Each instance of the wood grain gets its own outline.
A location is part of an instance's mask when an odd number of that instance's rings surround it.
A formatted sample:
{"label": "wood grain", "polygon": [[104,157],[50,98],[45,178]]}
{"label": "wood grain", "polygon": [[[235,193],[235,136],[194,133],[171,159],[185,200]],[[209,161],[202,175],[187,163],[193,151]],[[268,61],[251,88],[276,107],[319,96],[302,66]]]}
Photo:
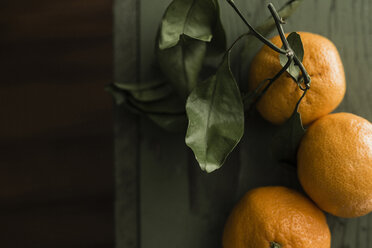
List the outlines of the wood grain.
{"label": "wood grain", "polygon": [[1,46],[0,69],[1,73],[0,94],[0,111],[1,115],[0,130],[0,197],[1,243],[2,247],[28,247],[32,248],[57,247],[112,247],[114,242],[113,198],[114,200],[112,109],[110,96],[103,90],[104,86],[112,80],[112,2],[108,0],[75,0],[53,1],[40,0],[30,1],[23,0],[17,1],[4,0],[0,9]]}
{"label": "wood grain", "polygon": [[[226,177],[218,175],[219,172],[206,175],[199,171],[189,150],[185,147],[183,134],[172,134],[164,132],[147,120],[142,121],[140,127],[139,151],[140,181],[139,233],[141,242],[137,247],[147,248],[170,246],[183,248],[194,247],[220,247],[220,240],[223,224],[234,203],[247,191],[252,188],[265,185],[284,185],[301,190],[295,171],[273,161],[268,154],[268,145],[275,130],[272,125],[266,122],[256,113],[247,120],[246,132],[239,148],[220,172],[230,171]],[[370,43],[372,31],[370,10],[372,6],[369,1],[358,0],[354,1],[315,0],[305,1],[284,27],[287,32],[299,30],[319,33],[331,39],[339,49],[345,68],[348,87],[344,101],[336,111],[348,111],[362,116],[372,121],[372,108],[368,100],[372,92],[371,78],[372,50]],[[141,79],[145,79],[150,71],[153,58],[153,44],[158,24],[165,8],[171,0],[158,0],[156,6],[151,0],[142,0],[139,12],[140,36],[140,69]],[[342,248],[349,247],[368,248],[372,246],[372,214],[356,219],[343,219],[327,215],[328,221],[332,234],[332,248]],[[241,1],[236,2],[252,24],[256,25],[270,15],[266,7],[269,1]],[[238,18],[224,1],[220,1],[223,21],[230,42],[246,29]],[[284,1],[272,1],[275,6],[280,6]],[[122,164],[116,166],[125,166],[124,160]],[[126,115],[128,119],[133,117]]]}

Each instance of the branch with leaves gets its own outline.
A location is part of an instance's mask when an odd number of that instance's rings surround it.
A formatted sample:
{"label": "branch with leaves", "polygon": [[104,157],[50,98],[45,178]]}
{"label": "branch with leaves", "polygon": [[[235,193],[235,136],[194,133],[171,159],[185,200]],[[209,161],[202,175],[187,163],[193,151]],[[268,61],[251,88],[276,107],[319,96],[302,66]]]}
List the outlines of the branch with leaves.
{"label": "branch with leaves", "polygon": [[[302,64],[303,52],[301,40],[298,34],[292,32],[286,39],[283,27],[284,21],[279,12],[287,18],[298,5],[301,0],[290,0],[277,12],[272,4],[267,5],[272,17],[257,28],[252,27],[232,0],[226,0],[248,28],[247,32],[243,34],[226,49],[226,39],[220,16],[220,10],[218,0],[173,0],[165,12],[158,33],[156,51],[159,66],[165,78],[151,82],[139,84],[139,88],[129,88],[125,83],[115,83],[106,88],[111,92],[118,103],[127,105],[133,110],[146,115],[163,127],[169,130],[179,129],[184,131],[187,125],[185,142],[193,151],[201,169],[207,172],[211,172],[221,167],[230,153],[238,144],[244,133],[245,110],[250,109],[279,77],[287,71],[298,85],[304,92],[297,104],[292,116],[283,126],[283,130],[278,133],[279,137],[288,137],[287,130],[298,130],[289,134],[290,139],[296,140],[304,134],[298,109],[300,103],[310,86],[310,78],[305,68]],[[239,88],[231,69],[230,62],[230,53],[237,43],[247,36],[254,37],[278,53],[282,67],[275,76],[264,81],[258,88],[251,92],[242,92]],[[207,57],[214,57],[222,55],[221,61],[213,73],[204,68],[204,62]],[[277,29],[284,47],[278,47],[265,37],[273,28]],[[250,48],[247,42],[245,49]],[[292,155],[290,151],[287,157]]]}

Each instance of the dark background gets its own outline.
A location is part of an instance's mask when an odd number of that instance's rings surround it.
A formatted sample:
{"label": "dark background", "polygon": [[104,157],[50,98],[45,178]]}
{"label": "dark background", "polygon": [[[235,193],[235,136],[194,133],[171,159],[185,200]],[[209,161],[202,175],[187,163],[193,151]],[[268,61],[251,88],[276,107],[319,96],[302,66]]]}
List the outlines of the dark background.
{"label": "dark background", "polygon": [[22,0],[18,1],[2,0],[0,11],[0,71],[1,75],[0,94],[0,152],[0,246],[5,248],[54,247],[114,247],[113,194],[114,190],[113,175],[113,154],[111,98],[103,89],[112,79],[112,0]]}

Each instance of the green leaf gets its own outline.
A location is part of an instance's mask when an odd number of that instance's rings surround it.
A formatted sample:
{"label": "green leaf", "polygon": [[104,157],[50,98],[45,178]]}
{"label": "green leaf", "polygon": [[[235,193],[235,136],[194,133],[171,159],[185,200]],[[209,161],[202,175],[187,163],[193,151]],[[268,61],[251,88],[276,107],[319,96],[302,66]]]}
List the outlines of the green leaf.
{"label": "green leaf", "polygon": [[206,54],[215,56],[224,52],[226,48],[226,36],[220,18],[220,10],[218,0],[174,0],[169,6],[166,11],[158,34],[156,51],[159,64],[163,73],[167,78],[175,87],[181,97],[185,100],[198,82],[199,77]]}
{"label": "green leaf", "polygon": [[282,125],[278,129],[272,140],[271,147],[272,154],[275,160],[281,162],[286,162],[292,164],[296,164],[296,157],[297,149],[302,138],[305,133],[302,123],[301,119],[301,115],[295,110],[291,117]]}
{"label": "green leaf", "polygon": [[169,86],[171,85],[164,84],[166,85],[149,90],[135,91],[131,91],[131,95],[137,100],[143,102],[150,102],[159,100],[166,97],[172,93],[173,92],[174,93],[173,89]]}
{"label": "green leaf", "polygon": [[178,132],[185,131],[187,124],[184,102],[173,92],[173,94],[171,94],[167,97],[157,101],[149,102],[141,102],[137,100],[130,97],[127,103],[130,107],[134,108],[140,113],[145,115],[153,121],[159,126],[166,130],[174,132]]}
{"label": "green leaf", "polygon": [[185,36],[182,36],[180,42],[174,47],[163,50],[157,49],[157,56],[160,67],[164,74],[167,78],[169,82],[173,84],[175,88],[178,92],[180,96],[186,99],[189,94],[198,82],[199,73],[200,73],[205,56],[206,52],[206,43],[198,40],[195,40]]}
{"label": "green leaf", "polygon": [[124,103],[125,103],[126,99],[125,94],[119,89],[112,84],[105,86],[105,91],[111,94],[113,98],[116,105],[120,105]]}
{"label": "green leaf", "polygon": [[163,80],[150,80],[152,81],[140,82],[139,83],[135,82],[136,83],[131,82],[123,83],[125,82],[114,82],[113,84],[118,88],[124,90],[131,91],[135,91],[148,90],[159,86],[164,84],[166,82]]}
{"label": "green leaf", "polygon": [[134,98],[139,101],[143,102],[147,102],[159,100],[166,97],[171,94],[173,90],[171,86],[163,79],[154,80],[145,82],[133,83],[118,83],[116,82],[112,84],[119,89],[125,91]]}
{"label": "green leaf", "polygon": [[174,95],[174,89],[167,83],[165,83],[161,85],[160,86],[145,90],[135,91],[131,91],[130,93],[132,97],[139,101],[144,102],[151,102],[160,100],[167,97],[168,96],[173,93]]}
{"label": "green leaf", "polygon": [[186,105],[186,111],[189,122],[186,137],[186,144],[192,149],[201,169],[209,173],[221,167],[229,154],[239,142],[244,132],[244,114],[243,105],[239,89],[231,72],[229,64],[229,54],[227,54],[222,63],[215,74],[205,81],[201,83],[193,90],[188,99]]}
{"label": "green leaf", "polygon": [[[287,39],[290,46],[300,61],[302,62],[304,54],[304,51],[300,35],[295,32],[293,32],[288,35]],[[301,70],[298,66],[294,64],[293,60],[287,70],[287,71],[296,82],[298,82],[301,74]],[[279,54],[279,56],[280,64],[284,67],[288,60],[287,56],[283,54]]]}
{"label": "green leaf", "polygon": [[[111,84],[105,87],[105,90],[112,95],[116,104],[125,106],[134,113],[145,115],[161,127],[166,130],[175,132],[184,131],[186,130],[187,122],[184,103],[170,87],[168,84],[159,84],[154,82],[162,82],[160,81],[152,81],[152,83],[138,83],[142,85],[159,85],[156,87],[145,90],[131,91],[120,89],[115,82],[115,84]],[[164,93],[168,91],[168,95]]]}
{"label": "green leaf", "polygon": [[159,46],[161,50],[173,47],[178,44],[181,36],[185,35],[194,39],[206,42],[210,42],[212,40],[213,30],[216,20],[216,4],[211,0],[173,0],[167,9],[163,17],[160,29]]}
{"label": "green leaf", "polygon": [[185,108],[184,104],[177,95],[178,94],[172,93],[174,94],[171,94],[167,97],[156,101],[148,102],[143,102],[139,101],[131,96],[127,96],[127,103],[134,107],[135,108],[140,112],[144,114],[167,115],[176,115],[185,114]]}

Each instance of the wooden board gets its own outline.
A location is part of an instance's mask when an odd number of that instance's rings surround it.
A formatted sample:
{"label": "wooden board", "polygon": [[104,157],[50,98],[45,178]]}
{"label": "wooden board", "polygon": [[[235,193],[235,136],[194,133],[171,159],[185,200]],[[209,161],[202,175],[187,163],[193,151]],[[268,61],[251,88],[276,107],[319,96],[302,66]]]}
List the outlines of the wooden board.
{"label": "wooden board", "polygon": [[0,7],[1,45],[0,68],[1,73],[0,94],[0,111],[1,115],[0,128],[0,227],[1,247],[54,248],[65,247],[114,247],[114,232],[113,203],[114,195],[113,164],[112,99],[104,90],[104,86],[112,80],[112,0],[75,0],[53,1],[45,0],[21,1],[3,0]]}
{"label": "wooden board", "polygon": [[[168,134],[146,119],[130,124],[130,131],[137,127],[138,136],[131,135],[127,138],[117,139],[116,147],[121,147],[125,143],[139,144],[124,150],[117,151],[117,168],[131,167],[138,172],[132,180],[138,180],[137,195],[139,201],[133,201],[133,196],[117,195],[119,201],[127,201],[127,205],[119,211],[126,212],[125,207],[138,210],[138,217],[134,227],[125,230],[132,235],[134,228],[137,242],[129,244],[118,243],[117,247],[177,247],[181,248],[198,247],[221,247],[221,233],[227,215],[236,201],[249,189],[265,185],[285,185],[291,187],[300,188],[295,172],[276,164],[267,154],[267,145],[270,140],[272,132],[271,125],[255,115],[248,123],[246,132],[239,147],[230,157],[222,169],[211,174],[206,174],[200,171],[191,153],[184,143],[184,134]],[[367,98],[372,95],[371,74],[370,68],[372,64],[372,47],[369,42],[371,38],[372,22],[369,11],[372,7],[372,3],[360,0],[352,1],[305,1],[285,26],[286,32],[302,30],[321,34],[332,40],[339,49],[345,68],[347,80],[347,93],[343,102],[335,112],[343,111],[352,112],[372,121],[372,107]],[[160,0],[155,3],[150,0],[142,0],[140,5],[116,14],[122,17],[127,12],[127,19],[122,22],[132,23],[133,27],[140,32],[135,37],[126,35],[118,25],[115,30],[118,42],[139,39],[136,44],[125,48],[127,50],[139,47],[139,53],[136,61],[130,60],[124,64],[137,63],[139,75],[135,78],[142,81],[147,77],[153,58],[153,47],[157,26],[169,0]],[[328,220],[332,234],[332,248],[356,247],[361,248],[371,248],[372,222],[372,215],[354,219],[344,219],[328,216]],[[235,0],[236,4],[241,8],[248,19],[254,26],[270,15],[266,7],[269,1],[249,1]],[[245,30],[244,26],[224,1],[220,1],[224,26],[228,33],[229,41]],[[119,227],[130,226],[120,214],[115,217]],[[125,160],[125,156],[131,158],[134,153],[137,157],[136,168]],[[117,175],[118,180],[130,180],[129,176],[134,176],[133,172]],[[134,117],[127,114],[121,120],[131,121]],[[120,232],[117,241],[128,235],[124,232]],[[137,2],[130,0],[116,0],[128,4]],[[273,1],[275,6],[279,6],[286,1]],[[118,137],[123,137],[124,131],[117,133]],[[140,15],[133,18],[133,11]],[[120,49],[116,53],[124,54]],[[119,187],[116,192],[123,192]]]}

